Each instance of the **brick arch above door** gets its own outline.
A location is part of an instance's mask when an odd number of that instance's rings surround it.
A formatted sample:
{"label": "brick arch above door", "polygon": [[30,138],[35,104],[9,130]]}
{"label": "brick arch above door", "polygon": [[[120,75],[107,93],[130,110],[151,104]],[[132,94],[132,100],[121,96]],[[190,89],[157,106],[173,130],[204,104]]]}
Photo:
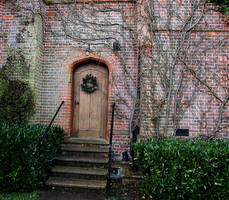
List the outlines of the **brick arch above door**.
{"label": "brick arch above door", "polygon": [[112,52],[108,53],[101,53],[101,55],[98,55],[94,53],[90,53],[89,55],[86,55],[85,52],[79,51],[79,52],[77,51],[74,55],[65,60],[63,64],[64,66],[68,66],[68,71],[71,75],[74,70],[75,70],[75,66],[80,64],[82,63],[89,62],[89,61],[101,63],[107,66],[108,70],[110,75],[114,69],[119,67],[120,63],[119,62],[119,58],[116,57]]}
{"label": "brick arch above door", "polygon": [[[72,110],[73,88],[73,74],[76,67],[88,62],[100,63],[108,69],[108,100],[107,119],[109,119],[109,113],[111,112],[110,108],[112,96],[111,98],[111,93],[112,88],[111,83],[112,77],[112,73],[116,71],[115,69],[119,68],[120,66],[119,59],[111,52],[98,55],[94,54],[96,53],[91,53],[88,55],[83,51],[75,51],[74,53],[61,63],[61,69],[62,73],[66,74],[68,78],[68,92],[66,93],[61,94],[61,99],[65,100],[66,103],[64,107],[63,118],[68,119],[68,124],[64,128],[67,130],[68,134],[72,133],[72,125],[73,117]],[[107,131],[109,127],[109,122],[108,120],[107,127]]]}
{"label": "brick arch above door", "polygon": [[[119,75],[122,68],[122,63],[119,57],[117,56],[111,51],[107,49],[97,54],[94,52],[89,53],[89,55],[86,55],[86,52],[78,49],[73,51],[67,55],[65,60],[64,58],[61,63],[59,63],[60,68],[58,72],[63,81],[62,89],[59,95],[59,101],[65,100],[65,103],[60,116],[62,120],[59,124],[67,131],[67,135],[71,135],[69,134],[72,133],[72,122],[73,118],[72,113],[72,109],[73,87],[72,89],[73,81],[73,73],[76,66],[82,64],[82,63],[93,62],[101,63],[107,67],[109,72],[109,76],[108,78],[109,82],[108,87],[108,118],[107,116],[108,121],[107,130],[109,130],[110,124],[111,110],[111,106],[113,102],[116,98],[115,93],[116,89],[117,89],[113,81],[116,80],[113,78]],[[120,122],[117,125],[117,130],[122,132],[123,127],[119,126]]]}

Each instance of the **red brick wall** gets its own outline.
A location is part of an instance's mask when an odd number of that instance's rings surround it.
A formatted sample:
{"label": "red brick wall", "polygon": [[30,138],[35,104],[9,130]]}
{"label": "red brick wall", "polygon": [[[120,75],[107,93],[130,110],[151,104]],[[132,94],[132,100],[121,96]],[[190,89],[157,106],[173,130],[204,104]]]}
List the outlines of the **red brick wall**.
{"label": "red brick wall", "polygon": [[[228,62],[229,45],[228,41],[229,35],[229,26],[225,22],[225,16],[218,12],[212,4],[207,4],[205,8],[205,13],[191,34],[186,34],[185,42],[181,49],[174,69],[172,97],[169,106],[171,110],[169,117],[168,129],[166,133],[162,132],[166,121],[166,110],[169,97],[165,97],[165,101],[161,108],[159,122],[162,135],[169,135],[174,134],[173,129],[174,127],[182,129],[189,129],[190,136],[207,135],[213,135],[217,122],[222,102],[213,95],[212,91],[224,102],[229,92]],[[173,64],[179,44],[181,44],[184,31],[181,31],[182,27],[189,18],[192,11],[192,7],[189,1],[154,1],[154,13],[157,21],[156,26],[153,27],[154,37],[150,37],[147,31],[147,26],[143,23],[139,25],[138,29],[143,28],[145,35],[150,38],[148,42],[147,53],[142,56],[142,83],[141,98],[142,102],[141,107],[141,136],[155,136],[155,123],[159,106],[153,107],[152,102],[156,102],[156,105],[160,105],[161,100],[166,90],[160,80],[158,69],[163,69],[169,81],[169,70]],[[182,87],[185,90],[181,94],[181,100],[177,107],[183,104],[183,113],[177,124],[174,121],[175,111],[174,98],[179,85],[179,79],[182,69],[184,69],[184,78]],[[229,122],[229,114],[228,116],[229,105],[227,100],[223,110],[221,128],[228,126]],[[229,137],[229,127],[219,130],[216,135],[225,137]],[[139,11],[143,14],[145,22],[150,16],[143,12],[147,10],[147,5],[143,3]],[[192,20],[194,24],[200,16],[202,5],[194,13]],[[190,104],[184,103],[193,97],[192,96],[196,84],[198,89],[197,89]],[[196,73],[192,74],[183,64],[182,59],[185,60],[185,64]],[[198,75],[201,81],[198,81],[195,74]],[[186,25],[186,30],[190,27]],[[204,82],[209,86],[207,87]]]}
{"label": "red brick wall", "polygon": [[[21,47],[29,64],[31,65],[30,80],[37,94],[37,113],[33,121],[39,123],[48,123],[52,117],[62,100],[66,101],[55,122],[66,130],[68,135],[71,134],[72,122],[72,72],[76,64],[86,60],[93,60],[102,62],[109,68],[108,118],[107,137],[109,136],[112,102],[116,103],[116,107],[114,127],[114,153],[119,158],[123,151],[129,149],[131,121],[137,116],[133,116],[135,105],[139,105],[137,101],[137,91],[136,87],[139,62],[141,67],[141,102],[140,107],[141,135],[155,135],[154,112],[151,105],[153,99],[158,100],[165,92],[160,84],[156,68],[150,68],[157,66],[154,62],[145,63],[149,57],[141,56],[140,63],[137,56],[138,38],[134,34],[137,23],[139,37],[142,41],[142,36],[147,36],[146,31],[140,29],[148,20],[141,16],[144,6],[132,1],[105,1],[90,5],[83,1],[76,4],[46,4],[28,0],[19,2],[20,8],[13,11],[10,2],[0,2],[0,67],[5,63],[9,47],[17,48]],[[228,25],[224,23],[225,16],[211,9],[203,18],[200,23],[191,34],[191,45],[187,63],[196,69],[199,65],[204,72],[203,78],[207,78],[208,82],[222,99],[224,98],[228,87],[228,63],[229,47],[228,43],[229,33]],[[199,134],[210,134],[214,128],[216,120],[218,116],[219,102],[213,98],[205,86],[196,92],[195,99],[189,108],[185,110],[184,115],[178,124],[178,128],[188,128],[192,137]],[[154,1],[155,5],[154,10],[159,19],[156,34],[161,38],[162,46],[169,52],[173,53],[181,25],[182,19],[186,19],[190,11],[191,5],[185,1]],[[183,100],[189,98],[194,84],[192,74],[188,71],[185,79],[187,87],[185,91]],[[228,125],[229,108],[227,103],[224,109],[222,126]],[[207,49],[209,44],[214,44],[223,39],[224,43],[218,48]],[[147,54],[156,56],[156,50],[148,44]],[[113,42],[120,42],[121,51],[113,51]],[[168,14],[166,6],[171,4],[174,11],[172,17]],[[175,72],[178,77],[183,64],[178,62]],[[229,133],[227,128],[217,134],[228,137]],[[103,33],[96,23],[107,24]],[[17,42],[16,38],[19,33],[24,37],[23,42]],[[163,127],[165,112],[163,107],[160,121]],[[86,54],[87,43],[91,43],[91,53]],[[71,25],[63,23],[68,16],[72,20]],[[210,80],[216,77],[220,81],[216,84]],[[170,29],[167,28],[167,21],[171,17]],[[172,127],[172,113],[171,111],[169,128]],[[197,53],[194,47],[201,41]],[[169,33],[173,36],[174,41],[169,41]],[[78,14],[77,21],[70,17]],[[86,37],[93,40],[83,42]],[[103,37],[99,40],[94,40],[94,37]],[[68,38],[63,30],[68,31]],[[136,7],[141,14],[137,15]],[[89,23],[85,27],[85,19]],[[36,12],[34,16],[30,9]],[[29,20],[28,24],[21,23]],[[197,18],[199,10],[195,15]]]}
{"label": "red brick wall", "polygon": [[33,13],[28,9],[24,9],[26,4],[30,0],[18,2],[19,7],[15,5],[10,1],[0,1],[0,68],[4,65],[8,56],[11,50],[19,51],[23,52],[25,58],[28,66],[30,66],[29,77],[29,81],[36,94],[37,104],[37,108],[36,113],[34,117],[30,122],[39,123],[40,121],[40,112],[41,90],[42,92],[41,84],[42,80],[41,73],[42,69],[41,64],[41,58],[43,46],[43,32],[41,22],[41,16],[38,14],[36,14],[40,6],[37,0],[32,3]]}
{"label": "red brick wall", "polygon": [[[122,50],[118,52],[113,52],[113,45],[114,39],[102,39],[96,42],[92,42],[91,47],[92,51],[88,56],[85,51],[88,46],[87,41],[84,45],[81,41],[64,37],[64,33],[61,24],[60,14],[68,17],[67,13],[72,12],[69,7],[69,4],[61,4],[49,5],[45,7],[45,24],[48,24],[45,28],[43,60],[43,79],[42,102],[41,123],[47,123],[58,106],[63,99],[65,102],[64,107],[54,122],[64,127],[71,135],[72,121],[72,75],[75,64],[79,63],[86,60],[95,60],[103,63],[109,68],[109,84],[108,107],[108,120],[107,137],[109,137],[111,114],[111,104],[116,101],[116,110],[114,126],[114,149],[116,156],[120,156],[121,152],[129,148],[129,139],[130,113],[135,96],[131,96],[136,94],[135,83],[137,70],[136,68],[135,49],[129,38],[129,34],[125,29],[121,30],[120,26],[124,24],[122,17],[129,21],[134,12],[134,4],[130,2],[126,3],[115,2],[111,3],[107,2],[106,4],[95,4],[95,9],[99,8],[102,9],[106,6],[113,9],[121,9],[126,13],[123,17],[119,11],[109,11],[102,13],[100,12],[95,18],[97,22],[102,23],[105,18],[108,22],[119,24],[118,26],[111,26],[112,34],[109,31],[105,32],[104,38],[113,37],[117,38]],[[79,3],[73,10],[82,14],[82,10],[89,13],[84,4]],[[94,17],[87,13],[83,19]],[[89,33],[94,31],[88,28]],[[85,36],[90,38],[91,34]],[[78,26],[79,29],[84,27]],[[127,70],[124,72],[124,67]]]}
{"label": "red brick wall", "polygon": [[[135,11],[135,4],[131,1],[115,1],[97,2],[96,4],[88,6],[85,1],[75,4],[51,4],[47,5],[41,2],[29,1],[18,1],[18,9],[14,10],[15,7],[9,2],[0,2],[1,30],[0,38],[1,42],[0,67],[4,64],[7,57],[8,48],[12,47],[16,48],[21,47],[30,65],[30,81],[34,88],[37,95],[37,114],[32,122],[48,124],[62,100],[66,101],[55,122],[66,130],[68,135],[71,134],[72,122],[72,75],[75,64],[79,63],[86,60],[93,60],[103,62],[109,70],[108,120],[107,126],[107,137],[109,137],[111,114],[111,104],[116,101],[116,109],[114,127],[114,147],[116,156],[120,156],[121,152],[129,148],[129,130],[133,103],[136,97],[135,81],[137,72],[136,63],[135,47],[130,39],[130,35],[127,29],[135,27],[133,18]],[[87,56],[85,51],[89,42],[84,43],[80,40],[73,39],[65,36],[63,28],[63,17],[70,16],[75,13],[80,13],[79,18],[83,16],[83,20],[88,19],[102,24],[107,23],[115,24],[107,27],[104,34],[97,31],[98,36],[103,34],[103,38],[91,44],[92,52]],[[113,44],[116,40],[120,43],[121,51],[113,52]],[[22,28],[26,28],[22,35],[23,42],[15,41]],[[94,28],[90,27],[83,37],[90,38]],[[91,8],[105,10],[107,12],[97,12],[95,16],[91,12]],[[82,24],[76,28],[86,29]],[[25,24],[20,22],[30,20],[30,22]],[[37,14],[33,15],[32,11]]]}

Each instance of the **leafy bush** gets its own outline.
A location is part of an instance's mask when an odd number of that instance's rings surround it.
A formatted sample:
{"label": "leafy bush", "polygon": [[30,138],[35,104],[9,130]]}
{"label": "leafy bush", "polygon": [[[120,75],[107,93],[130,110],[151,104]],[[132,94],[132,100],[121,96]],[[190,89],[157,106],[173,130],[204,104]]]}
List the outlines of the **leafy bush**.
{"label": "leafy bush", "polygon": [[27,83],[24,82],[20,80],[1,80],[0,83],[0,114],[1,112],[0,118],[0,122],[22,123],[26,123],[31,117],[34,114],[35,110],[35,101],[34,94],[32,90]]}
{"label": "leafy bush", "polygon": [[219,6],[219,11],[223,12],[221,13],[229,14],[229,0],[209,0],[210,2],[215,3]]}
{"label": "leafy bush", "polygon": [[28,80],[29,76],[29,70],[30,66],[27,63],[23,51],[19,48],[15,48],[13,49],[9,49],[7,58],[5,63],[0,70],[0,114],[1,112],[0,118],[0,122],[21,123],[26,123],[32,116],[35,112],[35,99],[33,91],[25,80]]}
{"label": "leafy bush", "polygon": [[49,132],[43,144],[44,145],[40,145],[42,134],[47,126],[43,125],[31,125],[19,124],[21,125],[12,124],[0,123],[0,180],[0,192],[10,192],[27,191],[35,189],[47,176],[47,172],[50,168],[53,160],[56,155],[57,155],[64,132],[62,128],[58,127],[52,127]]}
{"label": "leafy bush", "polygon": [[136,158],[140,168],[144,174],[144,191],[147,196],[152,199],[229,199],[229,140],[211,140],[207,141],[199,140],[179,140],[175,139],[171,140],[159,139],[151,139],[134,144],[134,148],[136,152]]}
{"label": "leafy bush", "polygon": [[30,66],[27,62],[22,49],[20,48],[11,48],[8,50],[8,54],[6,60],[6,61],[0,70],[0,72],[5,78],[10,79],[15,79],[24,80],[28,78],[29,78],[29,72]]}
{"label": "leafy bush", "polygon": [[42,192],[38,191],[34,191],[31,193],[18,193],[4,194],[0,194],[0,199],[3,200],[37,200]]}

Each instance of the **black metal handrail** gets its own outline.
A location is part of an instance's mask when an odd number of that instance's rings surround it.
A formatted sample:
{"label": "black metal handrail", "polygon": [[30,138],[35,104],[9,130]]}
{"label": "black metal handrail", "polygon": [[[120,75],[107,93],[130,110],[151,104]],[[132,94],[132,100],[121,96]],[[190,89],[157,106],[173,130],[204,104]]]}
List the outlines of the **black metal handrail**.
{"label": "black metal handrail", "polygon": [[132,167],[133,171],[138,171],[138,167],[135,159],[135,153],[132,145],[137,142],[137,138],[139,134],[139,132],[140,130],[138,125],[137,124],[132,132],[132,138],[131,145],[131,149],[130,153],[131,151],[132,161],[133,162]]}
{"label": "black metal handrail", "polygon": [[108,172],[107,187],[107,192],[111,191],[110,190],[111,176],[111,170],[112,154],[112,145],[113,133],[114,117],[115,103],[113,103],[112,108],[112,112],[111,125],[110,132],[109,147],[109,155],[108,168]]}
{"label": "black metal handrail", "polygon": [[56,117],[61,108],[64,103],[64,101],[62,101],[57,110],[55,114],[49,124],[49,125],[44,132],[42,136],[42,138],[40,142],[41,146],[42,145],[48,132],[52,125],[52,124]]}

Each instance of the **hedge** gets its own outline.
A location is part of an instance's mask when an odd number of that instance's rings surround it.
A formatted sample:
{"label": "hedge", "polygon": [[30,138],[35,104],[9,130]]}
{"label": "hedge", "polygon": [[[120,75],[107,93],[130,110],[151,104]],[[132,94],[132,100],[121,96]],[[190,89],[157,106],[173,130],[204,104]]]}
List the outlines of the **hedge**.
{"label": "hedge", "polygon": [[40,142],[43,132],[47,126],[36,124],[38,125],[19,124],[21,125],[14,124],[0,123],[0,192],[9,192],[30,191],[36,188],[47,177],[48,170],[50,169],[53,160],[57,154],[60,148],[60,144],[62,140],[64,132],[62,128],[56,126],[51,128],[42,146]]}
{"label": "hedge", "polygon": [[209,0],[209,2],[216,3],[218,6],[218,10],[223,13],[225,14],[229,14],[229,0]]}
{"label": "hedge", "polygon": [[200,140],[184,140],[172,139],[168,140],[164,139],[150,139],[146,141],[141,141],[138,143],[134,144],[134,148],[137,162],[144,175],[144,179],[143,190],[147,197],[151,199],[229,199],[229,140],[210,140],[206,141]]}
{"label": "hedge", "polygon": [[0,122],[15,123],[27,123],[31,118],[35,112],[35,100],[34,93],[29,84],[23,81],[19,80],[5,80],[1,79],[0,82]]}

